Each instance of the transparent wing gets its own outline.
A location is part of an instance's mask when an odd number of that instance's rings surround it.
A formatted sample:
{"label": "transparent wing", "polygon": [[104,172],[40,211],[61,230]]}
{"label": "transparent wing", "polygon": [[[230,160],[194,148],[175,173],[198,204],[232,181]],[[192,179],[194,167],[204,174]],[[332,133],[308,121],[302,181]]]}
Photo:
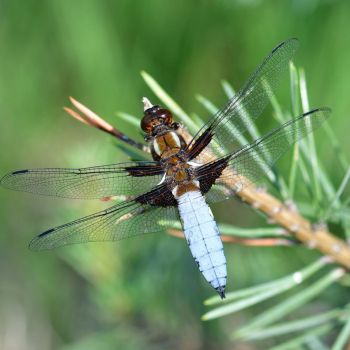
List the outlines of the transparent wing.
{"label": "transparent wing", "polygon": [[210,148],[214,151],[216,155],[222,156],[235,150],[241,144],[239,139],[248,130],[253,127],[253,119],[258,117],[266,106],[278,83],[282,74],[287,71],[289,62],[292,58],[298,46],[298,39],[289,39],[276,47],[265,59],[252,75],[242,89],[228,102],[226,106],[215,114],[198,132],[188,146],[189,150],[195,146],[196,142],[200,144],[204,140],[210,140]]}
{"label": "transparent wing", "polygon": [[218,202],[229,199],[236,193],[237,193],[237,189],[236,191],[232,189],[232,187],[224,182],[219,178],[216,182],[216,183],[212,185],[210,190],[209,192],[205,194],[206,201],[209,203]]}
{"label": "transparent wing", "polygon": [[164,174],[162,168],[158,162],[144,161],[146,162],[132,162],[84,168],[69,169],[61,168],[49,168],[43,169],[21,170],[10,173],[6,175],[1,179],[0,184],[9,189],[43,195],[69,198],[86,199],[97,199],[109,196],[120,195],[137,195],[143,193],[160,182]]}
{"label": "transparent wing", "polygon": [[[266,167],[270,167],[289,149],[291,145],[303,138],[309,133],[318,128],[329,116],[331,111],[327,108],[316,109],[304,114],[297,118],[286,123],[267,134],[261,138],[233,153],[214,162],[227,161],[227,167],[222,171],[221,175],[215,182],[207,196],[207,201],[218,201],[226,199],[242,189],[246,186],[257,183],[266,173]],[[197,178],[201,181],[210,178],[211,174],[205,171],[201,171],[201,166],[195,170],[200,176]],[[215,171],[215,167],[210,167],[211,171]],[[202,165],[203,169],[207,165]]]}
{"label": "transparent wing", "polygon": [[141,204],[135,201],[128,201],[116,205],[110,208],[49,230],[34,238],[30,243],[29,247],[34,250],[47,250],[71,244],[101,241],[115,241],[143,234],[163,231],[170,225],[171,221],[178,220],[178,213],[176,207],[158,207],[145,204]]}

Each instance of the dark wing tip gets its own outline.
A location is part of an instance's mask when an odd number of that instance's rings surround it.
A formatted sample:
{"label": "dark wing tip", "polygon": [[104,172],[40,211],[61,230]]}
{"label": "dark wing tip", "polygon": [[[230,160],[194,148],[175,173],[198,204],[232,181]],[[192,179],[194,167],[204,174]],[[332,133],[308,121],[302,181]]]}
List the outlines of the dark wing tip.
{"label": "dark wing tip", "polygon": [[9,174],[14,175],[15,175],[27,173],[30,171],[27,169],[24,170],[21,170],[15,171]]}
{"label": "dark wing tip", "polygon": [[288,44],[293,44],[296,50],[297,49],[299,45],[299,40],[296,38],[290,38],[286,40],[285,40],[280,43],[273,49],[271,53],[273,53],[280,49],[282,47]]}
{"label": "dark wing tip", "polygon": [[38,235],[36,238],[39,238],[47,235],[55,231],[55,228],[51,228],[53,229],[50,229]]}
{"label": "dark wing tip", "polygon": [[320,111],[330,113],[332,112],[332,109],[329,107],[318,107],[320,108],[316,108],[309,111],[305,113],[304,114],[304,115],[308,115],[316,112],[322,112]]}
{"label": "dark wing tip", "polygon": [[28,246],[29,249],[34,251],[43,250],[48,250],[51,248],[49,247],[42,247],[40,243],[42,238],[55,231],[57,229],[53,228],[52,228],[34,237],[30,242]]}
{"label": "dark wing tip", "polygon": [[12,172],[9,173],[3,176],[0,180],[0,185],[7,188],[12,188],[12,187],[8,185],[8,180],[12,178],[14,176],[28,173],[30,171],[27,169],[23,170],[20,170]]}
{"label": "dark wing tip", "polygon": [[332,111],[331,108],[327,107],[319,107],[321,108],[316,108],[309,111],[303,114],[301,117],[304,118],[308,116],[311,116],[316,115],[316,118],[322,122],[328,119],[331,114]]}

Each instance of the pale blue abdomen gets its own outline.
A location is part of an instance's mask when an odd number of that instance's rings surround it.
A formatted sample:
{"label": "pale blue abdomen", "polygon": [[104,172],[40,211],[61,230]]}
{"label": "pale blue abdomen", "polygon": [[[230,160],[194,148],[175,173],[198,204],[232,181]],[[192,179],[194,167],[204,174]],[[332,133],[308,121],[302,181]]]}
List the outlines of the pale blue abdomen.
{"label": "pale blue abdomen", "polygon": [[221,297],[224,297],[224,292],[226,284],[227,273],[226,268],[226,260],[223,249],[223,245],[221,240],[219,231],[210,208],[209,207],[200,191],[190,191],[183,194],[177,198],[181,220],[182,220],[185,236],[193,257],[206,280],[217,290]]}

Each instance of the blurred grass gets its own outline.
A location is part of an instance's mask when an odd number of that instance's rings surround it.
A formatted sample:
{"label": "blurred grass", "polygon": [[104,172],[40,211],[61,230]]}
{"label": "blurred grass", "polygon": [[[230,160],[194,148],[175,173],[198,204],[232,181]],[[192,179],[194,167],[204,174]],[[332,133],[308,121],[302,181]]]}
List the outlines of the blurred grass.
{"label": "blurred grass", "polygon": [[[3,0],[0,4],[0,121],[1,173],[20,168],[46,166],[89,166],[126,160],[125,155],[115,147],[108,136],[78,124],[66,117],[61,109],[71,94],[129,134],[141,140],[140,132],[115,115],[116,111],[124,111],[136,116],[141,116],[141,96],[146,95],[156,102],[138,73],[142,70],[149,72],[187,110],[195,110],[205,120],[209,113],[195,101],[195,95],[202,94],[219,106],[226,100],[220,85],[221,79],[226,79],[237,90],[269,50],[285,38],[296,36],[302,42],[295,62],[305,68],[309,94],[310,106],[329,105],[333,108],[332,127],[342,148],[349,150],[348,94],[350,81],[347,76],[350,48],[348,38],[350,4],[346,1],[312,1],[292,0],[281,2],[250,0],[221,0],[214,2],[181,0],[176,2],[151,1],[143,2],[117,1],[35,1]],[[27,243],[32,236],[50,227],[99,209],[105,205],[100,203],[45,199],[1,190],[0,270],[2,282],[0,288],[0,348],[29,349],[96,349],[96,343],[103,349],[140,349],[172,348],[193,349],[240,349],[240,345],[231,344],[228,335],[258,311],[253,309],[213,323],[200,323],[200,316],[205,311],[200,302],[212,292],[202,280],[183,241],[171,237],[151,236],[113,244],[97,244],[65,248],[54,252],[35,254],[27,250]],[[229,270],[229,291],[251,286],[282,276],[311,262],[313,254],[307,251],[292,251],[288,248],[248,248],[231,246],[226,248]],[[251,210],[231,201],[214,207],[218,220],[249,228],[262,222]],[[316,137],[317,154],[332,175],[332,182],[340,184],[343,175],[330,152],[328,139]],[[336,306],[343,292],[334,288],[331,293],[325,293],[315,307],[323,310],[326,305]],[[283,110],[291,110],[287,75],[279,95]],[[266,130],[276,124],[267,112],[263,123]]]}

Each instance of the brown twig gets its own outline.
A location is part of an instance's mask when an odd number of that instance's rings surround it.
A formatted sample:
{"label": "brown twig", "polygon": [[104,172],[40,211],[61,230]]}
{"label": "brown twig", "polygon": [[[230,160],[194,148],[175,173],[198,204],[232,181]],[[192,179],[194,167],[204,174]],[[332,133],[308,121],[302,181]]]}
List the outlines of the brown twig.
{"label": "brown twig", "polygon": [[129,145],[137,148],[143,151],[148,153],[150,152],[149,147],[145,145],[135,141],[131,139],[126,135],[117,129],[115,128],[84,105],[73,98],[71,96],[69,99],[75,108],[83,114],[80,114],[72,109],[67,107],[62,108],[71,116],[84,124],[92,126],[109,134]]}
{"label": "brown twig", "polygon": [[[301,242],[310,249],[315,249],[328,256],[341,265],[350,269],[350,246],[344,241],[338,238],[325,228],[314,228],[311,222],[270,194],[264,191],[259,190],[257,187],[250,183],[248,179],[244,179],[245,186],[241,186],[242,182],[242,175],[237,181],[233,180],[236,176],[224,177],[221,181],[231,188],[242,187],[237,193],[238,197],[245,202],[266,215],[269,219],[269,221],[279,225],[289,231],[291,235]],[[77,101],[71,98],[72,103],[83,115],[83,116],[66,107],[65,109],[71,116],[80,121],[104,131],[123,141],[140,149],[141,146],[143,151],[150,151],[147,147],[143,145],[134,146],[139,143],[132,140],[98,116],[89,109]],[[248,244],[247,240],[226,236],[237,243],[248,245],[254,245],[254,240],[249,240],[250,244]],[[186,141],[191,140],[191,136],[186,130],[181,129],[182,134]],[[215,159],[206,152],[206,161]],[[270,239],[270,245],[281,245],[276,242]],[[260,244],[262,240],[255,239],[255,243]]]}
{"label": "brown twig", "polygon": [[[325,228],[317,228],[312,225],[310,221],[306,219],[296,211],[291,210],[279,200],[267,192],[259,191],[255,186],[243,186],[242,190],[237,194],[241,199],[266,215],[270,220],[286,229],[297,239],[309,248],[318,250],[324,254],[330,257],[335,261],[349,269],[350,267],[350,248],[348,244],[334,235]],[[229,180],[226,184],[230,185]]]}

